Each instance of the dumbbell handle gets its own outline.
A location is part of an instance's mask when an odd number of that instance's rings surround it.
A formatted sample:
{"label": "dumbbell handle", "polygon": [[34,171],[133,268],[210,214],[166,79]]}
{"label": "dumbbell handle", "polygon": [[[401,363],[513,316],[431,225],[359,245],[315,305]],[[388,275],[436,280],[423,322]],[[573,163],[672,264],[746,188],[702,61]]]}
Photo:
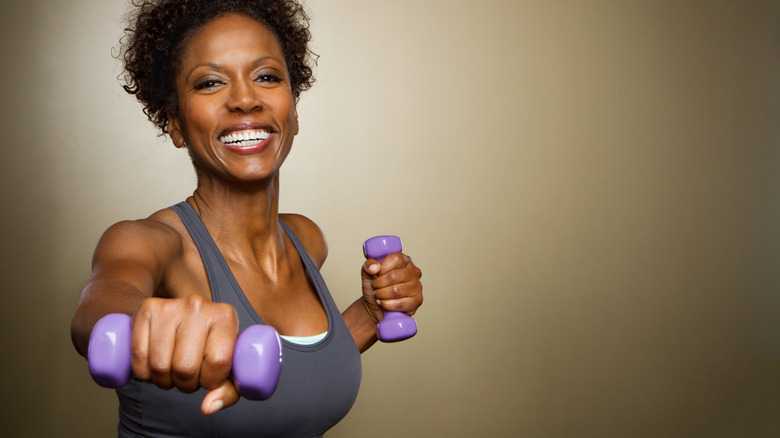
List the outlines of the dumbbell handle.
{"label": "dumbbell handle", "polygon": [[[250,326],[239,335],[234,348],[231,376],[242,396],[252,400],[264,400],[270,397],[276,389],[281,371],[282,355],[281,339],[275,329],[269,326],[260,324]],[[98,385],[110,388],[122,387],[128,383],[132,375],[131,356],[131,318],[124,314],[108,314],[99,320],[93,329],[90,338],[87,358],[91,375]]]}
{"label": "dumbbell handle", "polygon": [[[378,337],[383,342],[395,342],[404,340],[413,337],[417,332],[417,325],[415,320],[411,317],[401,312],[393,311],[386,311],[383,319],[377,326]],[[399,237],[391,235],[381,235],[366,240],[363,247],[365,257],[374,259],[381,263],[386,256],[390,254],[402,251],[402,245]]]}

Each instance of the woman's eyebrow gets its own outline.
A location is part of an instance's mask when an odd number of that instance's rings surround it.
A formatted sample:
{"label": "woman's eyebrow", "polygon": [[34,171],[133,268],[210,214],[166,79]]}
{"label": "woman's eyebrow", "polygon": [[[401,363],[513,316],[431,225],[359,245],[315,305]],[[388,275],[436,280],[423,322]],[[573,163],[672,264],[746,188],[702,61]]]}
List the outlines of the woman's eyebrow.
{"label": "woman's eyebrow", "polygon": [[[189,80],[190,77],[194,71],[200,67],[209,67],[219,71],[224,71],[224,67],[220,64],[215,63],[211,62],[204,62],[196,65],[192,68],[185,78],[185,80]],[[266,56],[263,56],[252,61],[251,65],[255,66],[261,63],[266,60],[270,59],[280,64],[280,65],[284,65],[284,63],[275,57],[270,55]]]}
{"label": "woman's eyebrow", "polygon": [[252,65],[255,66],[263,62],[264,61],[269,59],[274,61],[282,65],[284,65],[284,63],[275,57],[270,55],[266,55],[268,56],[264,56],[257,59],[252,62]]}
{"label": "woman's eyebrow", "polygon": [[200,63],[194,66],[185,77],[185,80],[189,80],[194,71],[201,67],[208,67],[212,68],[216,70],[222,71],[225,69],[222,65],[214,63],[208,62],[203,62],[205,63]]}

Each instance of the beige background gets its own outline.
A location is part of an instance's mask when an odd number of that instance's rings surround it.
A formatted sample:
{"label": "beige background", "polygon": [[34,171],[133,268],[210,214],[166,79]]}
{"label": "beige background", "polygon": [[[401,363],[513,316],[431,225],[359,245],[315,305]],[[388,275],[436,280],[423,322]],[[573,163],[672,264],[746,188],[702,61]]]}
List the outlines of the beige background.
{"label": "beige background", "polygon": [[[315,218],[328,235],[332,252],[323,272],[342,308],[357,297],[361,241],[374,234],[397,233],[424,272],[426,303],[418,314],[419,336],[402,344],[378,345],[364,355],[363,385],[355,407],[328,437],[522,436],[527,437],[691,437],[778,436],[780,432],[780,59],[780,3],[774,1],[520,1],[310,0],[315,51],[321,55],[316,86],[300,101],[301,132],[284,171],[282,208]],[[0,163],[2,287],[2,436],[112,437],[117,407],[114,394],[91,383],[85,364],[70,347],[68,327],[75,300],[88,275],[91,252],[102,231],[116,220],[141,217],[185,198],[194,187],[187,156],[159,137],[115,79],[121,70],[110,54],[121,32],[124,1],[95,0],[3,2],[1,45],[2,159]]]}

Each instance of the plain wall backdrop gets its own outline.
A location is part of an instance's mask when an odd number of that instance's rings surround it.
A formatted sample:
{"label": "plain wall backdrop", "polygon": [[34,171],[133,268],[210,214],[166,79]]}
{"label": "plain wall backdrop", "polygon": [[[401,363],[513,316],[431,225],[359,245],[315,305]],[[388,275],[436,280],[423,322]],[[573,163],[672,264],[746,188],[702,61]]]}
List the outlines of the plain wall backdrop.
{"label": "plain wall backdrop", "polygon": [[[395,1],[309,0],[318,83],[299,102],[301,131],[283,171],[281,210],[309,215],[327,232],[331,253],[322,272],[342,309],[358,296],[362,240],[376,234],[398,234],[424,273],[425,303],[417,315],[420,333],[409,342],[376,346],[364,354],[363,384],[355,407],[327,437],[438,437],[513,436],[534,437],[719,437],[780,435],[780,58],[780,1],[623,1],[399,0]],[[76,299],[89,274],[92,250],[103,231],[117,220],[145,217],[192,194],[195,179],[187,156],[158,134],[117,80],[122,68],[111,56],[122,32],[126,2],[115,0],[34,0],[4,3],[0,29],[2,158],[0,162],[0,247],[3,299],[0,309],[2,400],[0,436],[106,437],[115,435],[116,403],[114,392],[97,387],[70,343],[69,326]]]}

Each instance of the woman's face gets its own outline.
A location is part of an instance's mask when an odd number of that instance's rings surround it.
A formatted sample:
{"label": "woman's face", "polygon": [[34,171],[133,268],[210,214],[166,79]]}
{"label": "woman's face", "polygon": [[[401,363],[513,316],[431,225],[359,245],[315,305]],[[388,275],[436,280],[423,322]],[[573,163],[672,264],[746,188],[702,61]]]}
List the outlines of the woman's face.
{"label": "woman's face", "polygon": [[243,15],[233,14],[216,18],[197,31],[184,48],[176,82],[180,113],[169,118],[169,133],[177,148],[186,143],[201,178],[215,178],[244,183],[267,180],[275,175],[289,152],[294,138],[298,131],[297,116],[283,53],[273,33],[256,20]]}

